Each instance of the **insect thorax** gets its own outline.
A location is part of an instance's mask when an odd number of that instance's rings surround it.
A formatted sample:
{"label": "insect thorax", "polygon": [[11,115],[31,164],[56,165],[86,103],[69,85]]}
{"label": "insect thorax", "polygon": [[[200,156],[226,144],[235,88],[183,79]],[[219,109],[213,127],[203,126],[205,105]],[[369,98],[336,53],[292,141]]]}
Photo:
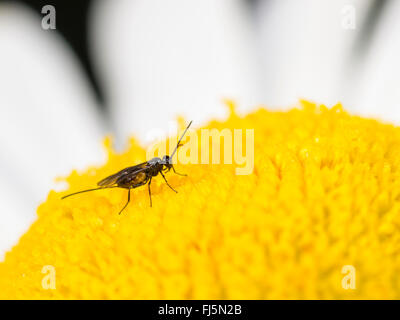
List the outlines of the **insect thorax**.
{"label": "insect thorax", "polygon": [[156,157],[155,157],[150,160],[148,162],[149,165],[153,165],[161,163],[162,161],[160,158]]}

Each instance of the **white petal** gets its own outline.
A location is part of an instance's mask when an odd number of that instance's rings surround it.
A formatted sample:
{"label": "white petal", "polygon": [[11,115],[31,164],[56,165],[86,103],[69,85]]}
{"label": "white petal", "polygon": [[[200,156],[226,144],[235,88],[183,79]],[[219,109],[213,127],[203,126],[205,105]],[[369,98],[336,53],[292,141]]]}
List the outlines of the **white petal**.
{"label": "white petal", "polygon": [[[35,216],[36,205],[45,198],[49,190],[55,186],[53,179],[57,176],[67,174],[74,168],[82,168],[91,164],[100,162],[103,158],[101,143],[102,129],[93,98],[90,94],[88,85],[79,70],[79,66],[60,38],[54,31],[42,30],[40,16],[22,7],[13,5],[1,5],[0,10],[0,134],[1,162],[0,175],[6,179],[1,181],[1,191],[8,201],[0,201],[0,233],[7,231],[10,237],[0,239],[0,251],[16,241],[20,232]],[[18,181],[20,187],[14,185]]]}
{"label": "white petal", "polygon": [[14,245],[18,239],[29,227],[34,220],[35,217],[34,212],[35,200],[27,187],[18,183],[25,182],[16,179],[12,172],[5,172],[4,167],[3,166],[0,175],[0,254],[0,262],[4,257],[4,253]]}
{"label": "white petal", "polygon": [[169,1],[157,0],[119,0],[115,1],[102,1],[95,16],[97,22],[92,26],[96,40],[94,53],[98,53],[98,66],[104,68],[104,74],[108,83],[113,115],[118,127],[120,135],[124,138],[133,131],[146,141],[146,133],[153,128],[168,128],[168,121],[173,120],[177,114],[182,114],[199,125],[210,117],[220,117],[227,113],[221,99],[228,97],[235,98],[243,106],[253,105],[260,102],[261,92],[256,60],[255,47],[250,28],[250,18],[243,1],[221,0],[205,0],[201,1],[185,0],[173,0]]}
{"label": "white petal", "polygon": [[400,22],[399,18],[400,8],[400,4],[398,1],[388,2],[388,5],[384,11],[370,47],[368,53],[363,62],[362,75],[355,81],[356,87],[353,97],[352,105],[357,106],[357,113],[378,118],[400,124],[400,92],[399,88],[400,80]]}
{"label": "white petal", "polygon": [[[258,13],[258,18],[260,26],[260,41],[263,53],[263,61],[265,76],[265,103],[268,105],[283,106],[296,104],[299,98],[306,98],[330,105],[346,99],[347,87],[346,77],[353,71],[348,59],[351,55],[355,40],[365,19],[365,14],[372,1],[358,0],[341,0],[337,1],[323,0],[274,0],[272,1],[261,1]],[[348,13],[346,7],[353,6],[355,13],[355,29],[347,29],[342,26],[347,18]]]}

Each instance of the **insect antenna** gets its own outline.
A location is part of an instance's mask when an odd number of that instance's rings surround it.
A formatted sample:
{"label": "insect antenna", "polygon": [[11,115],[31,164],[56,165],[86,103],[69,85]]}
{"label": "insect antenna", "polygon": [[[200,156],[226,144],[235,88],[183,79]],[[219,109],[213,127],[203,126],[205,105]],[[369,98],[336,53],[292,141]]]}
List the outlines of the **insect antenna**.
{"label": "insect antenna", "polygon": [[177,150],[180,145],[180,143],[185,135],[187,131],[191,125],[193,121],[190,121],[190,122],[183,133],[178,142],[173,152],[170,157],[171,160],[172,158],[176,152]]}
{"label": "insect antenna", "polygon": [[102,187],[90,189],[80,191],[70,194],[67,195],[62,197],[61,199],[64,199],[69,197],[75,195],[82,193],[98,190],[111,188],[115,188],[119,186],[111,186],[109,187]]}

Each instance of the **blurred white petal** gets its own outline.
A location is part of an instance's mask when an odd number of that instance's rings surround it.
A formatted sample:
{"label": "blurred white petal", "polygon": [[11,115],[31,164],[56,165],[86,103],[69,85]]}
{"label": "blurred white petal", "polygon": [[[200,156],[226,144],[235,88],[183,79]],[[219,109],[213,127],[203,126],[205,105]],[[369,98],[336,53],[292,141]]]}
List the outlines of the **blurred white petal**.
{"label": "blurred white petal", "polygon": [[0,262],[4,257],[4,253],[14,245],[18,239],[28,228],[34,220],[35,214],[35,202],[24,183],[23,176],[18,180],[13,174],[13,172],[5,172],[3,165],[0,174],[0,254]]}
{"label": "blurred white petal", "polygon": [[399,88],[400,82],[400,22],[399,18],[400,8],[400,1],[391,1],[385,9],[369,49],[368,54],[364,60],[361,68],[362,74],[356,82],[356,87],[354,99],[351,103],[359,108],[356,109],[357,113],[368,116],[372,116],[400,124],[400,92]]}
{"label": "blurred white petal", "polygon": [[241,106],[251,106],[261,102],[260,77],[251,27],[251,21],[243,1],[239,0],[205,0],[201,1],[185,0],[173,0],[169,1],[157,0],[119,0],[100,2],[94,17],[93,34],[95,41],[93,52],[96,56],[98,67],[103,69],[104,78],[107,82],[114,121],[118,125],[119,135],[123,139],[132,132],[138,134],[140,138],[146,140],[146,133],[153,128],[161,128],[167,131],[169,120],[175,120],[176,114],[182,114],[199,125],[210,117],[221,117],[227,113],[221,101],[225,97],[237,99]]}
{"label": "blurred white petal", "polygon": [[0,5],[0,129],[1,161],[0,174],[2,178],[0,184],[0,191],[5,200],[0,202],[0,253],[16,241],[21,232],[35,216],[35,208],[46,196],[49,190],[55,186],[54,180],[56,176],[67,174],[74,168],[82,168],[102,161],[101,139],[103,131],[95,106],[93,97],[89,94],[89,87],[79,70],[79,66],[61,40],[53,31],[41,30],[41,17],[23,7],[12,5]]}
{"label": "blurred white petal", "polygon": [[[283,106],[296,104],[299,98],[311,99],[331,106],[339,101],[346,103],[347,85],[352,85],[346,82],[347,75],[353,71],[349,69],[348,61],[356,38],[364,21],[366,13],[371,3],[369,0],[302,0],[274,0],[270,1],[261,1],[258,10],[258,17],[260,28],[260,42],[262,47],[265,81],[264,100],[267,105]],[[343,28],[342,21],[346,18],[343,13],[343,8],[350,5],[355,7],[355,30]]]}

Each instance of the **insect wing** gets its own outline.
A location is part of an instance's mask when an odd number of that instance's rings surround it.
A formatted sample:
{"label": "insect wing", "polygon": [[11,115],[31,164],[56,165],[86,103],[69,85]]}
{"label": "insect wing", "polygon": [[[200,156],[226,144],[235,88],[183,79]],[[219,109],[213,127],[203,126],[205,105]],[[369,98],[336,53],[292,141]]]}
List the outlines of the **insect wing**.
{"label": "insect wing", "polygon": [[121,178],[129,174],[138,173],[145,170],[147,162],[143,162],[143,163],[130,167],[124,169],[114,174],[109,176],[98,182],[98,186],[104,186],[102,187],[110,186],[114,184]]}

